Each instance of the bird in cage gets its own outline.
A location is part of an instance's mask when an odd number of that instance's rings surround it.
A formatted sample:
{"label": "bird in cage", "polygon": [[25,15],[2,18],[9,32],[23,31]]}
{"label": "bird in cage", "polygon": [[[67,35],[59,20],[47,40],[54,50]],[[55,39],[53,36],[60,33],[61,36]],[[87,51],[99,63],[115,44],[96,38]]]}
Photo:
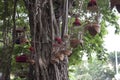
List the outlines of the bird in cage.
{"label": "bird in cage", "polygon": [[96,0],[90,0],[87,5],[87,9],[91,11],[95,11],[99,8],[98,7]]}

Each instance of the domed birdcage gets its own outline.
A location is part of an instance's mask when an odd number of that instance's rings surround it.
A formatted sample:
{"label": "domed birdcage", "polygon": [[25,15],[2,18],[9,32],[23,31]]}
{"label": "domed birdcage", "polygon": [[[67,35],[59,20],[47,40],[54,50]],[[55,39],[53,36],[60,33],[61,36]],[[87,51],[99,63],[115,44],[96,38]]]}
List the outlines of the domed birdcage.
{"label": "domed birdcage", "polygon": [[29,42],[25,32],[26,31],[26,27],[18,27],[17,29],[16,27],[15,33],[16,31],[15,38],[15,43],[17,44],[21,44]]}
{"label": "domed birdcage", "polygon": [[76,17],[74,23],[73,21],[73,26],[71,27],[70,40],[70,45],[72,48],[76,48],[78,45],[82,43],[82,36],[81,38],[82,34],[81,31],[82,27],[81,29],[81,23],[78,17]]}
{"label": "domed birdcage", "polygon": [[91,23],[88,23],[85,28],[87,30],[88,30],[91,35],[94,36],[98,33],[100,33],[100,25],[97,23],[93,23],[95,22]]}

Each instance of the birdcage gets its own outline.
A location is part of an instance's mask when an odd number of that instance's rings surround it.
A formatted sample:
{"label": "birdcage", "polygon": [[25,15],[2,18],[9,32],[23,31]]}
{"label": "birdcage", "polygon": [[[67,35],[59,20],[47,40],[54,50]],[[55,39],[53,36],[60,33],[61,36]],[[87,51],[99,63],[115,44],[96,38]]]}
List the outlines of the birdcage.
{"label": "birdcage", "polygon": [[98,33],[100,33],[100,25],[97,23],[89,23],[87,24],[85,29],[88,30],[91,35],[94,36]]}
{"label": "birdcage", "polygon": [[80,43],[81,45],[82,38],[81,40],[82,36],[81,38],[82,34],[82,30],[81,23],[78,17],[76,17],[74,23],[73,21],[73,26],[71,27],[70,40],[70,46],[73,48],[77,47]]}
{"label": "birdcage", "polygon": [[87,10],[92,11],[97,11],[98,7],[96,0],[90,0],[87,5]]}
{"label": "birdcage", "polygon": [[16,56],[15,60],[16,58],[16,62],[19,62],[26,63],[28,59],[27,55],[23,54],[19,56]]}
{"label": "birdcage", "polygon": [[20,27],[16,28],[15,32],[16,30],[15,39],[15,43],[17,44],[21,44],[29,42],[27,37],[25,33],[26,29],[26,27]]}

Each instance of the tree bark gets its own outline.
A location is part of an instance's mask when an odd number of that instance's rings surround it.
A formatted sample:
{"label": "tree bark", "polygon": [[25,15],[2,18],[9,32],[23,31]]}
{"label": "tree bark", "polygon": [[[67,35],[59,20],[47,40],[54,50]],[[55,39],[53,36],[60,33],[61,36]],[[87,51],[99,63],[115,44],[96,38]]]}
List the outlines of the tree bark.
{"label": "tree bark", "polygon": [[[34,56],[31,52],[31,59],[32,57],[35,61],[35,65],[30,65],[30,69],[33,69],[31,70],[30,71],[30,79],[28,80],[69,80],[68,77],[68,69],[67,71],[68,65],[68,58],[66,55],[63,61],[61,61],[53,63],[51,62],[52,54],[53,54],[52,52],[53,48],[52,45],[54,41],[55,36],[60,36],[60,38],[62,33],[62,37],[66,32],[62,29],[67,29],[67,21],[68,12],[65,12],[65,11],[68,6],[66,8],[65,3],[66,4],[68,5],[68,1],[54,0],[24,0],[27,8],[28,10],[29,16],[29,20],[31,33],[32,39],[31,44],[34,48]],[[61,21],[60,22],[64,21],[61,29],[61,25],[59,25],[59,22],[58,20],[62,17],[63,14],[65,16],[65,20],[64,19]],[[57,8],[56,10],[54,9]]]}

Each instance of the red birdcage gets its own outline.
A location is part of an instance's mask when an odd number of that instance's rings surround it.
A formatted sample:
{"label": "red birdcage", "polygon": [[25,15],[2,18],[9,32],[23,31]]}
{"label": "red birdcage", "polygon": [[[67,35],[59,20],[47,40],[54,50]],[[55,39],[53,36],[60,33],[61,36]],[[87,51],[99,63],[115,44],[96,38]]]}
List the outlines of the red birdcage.
{"label": "red birdcage", "polygon": [[28,59],[27,55],[23,54],[24,55],[16,56],[16,62],[19,62],[26,63]]}

